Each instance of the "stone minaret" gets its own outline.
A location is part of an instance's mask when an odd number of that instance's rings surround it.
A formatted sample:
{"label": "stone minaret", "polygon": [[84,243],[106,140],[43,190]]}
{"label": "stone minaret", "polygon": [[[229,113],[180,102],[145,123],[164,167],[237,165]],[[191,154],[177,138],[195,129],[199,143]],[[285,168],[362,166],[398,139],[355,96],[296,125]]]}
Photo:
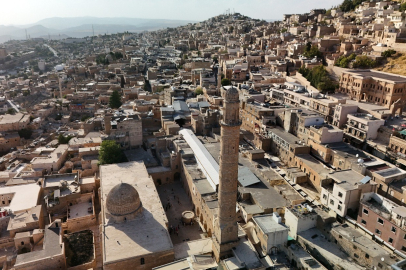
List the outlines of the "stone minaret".
{"label": "stone minaret", "polygon": [[236,215],[237,187],[238,175],[239,137],[239,132],[241,123],[239,119],[239,94],[236,88],[232,87],[227,90],[223,90],[222,94],[224,99],[223,116],[221,123],[221,148],[219,166],[219,177],[218,198],[219,210],[214,229],[215,240],[213,242],[213,250],[217,260],[231,253],[231,249],[237,245],[238,241],[238,229]]}

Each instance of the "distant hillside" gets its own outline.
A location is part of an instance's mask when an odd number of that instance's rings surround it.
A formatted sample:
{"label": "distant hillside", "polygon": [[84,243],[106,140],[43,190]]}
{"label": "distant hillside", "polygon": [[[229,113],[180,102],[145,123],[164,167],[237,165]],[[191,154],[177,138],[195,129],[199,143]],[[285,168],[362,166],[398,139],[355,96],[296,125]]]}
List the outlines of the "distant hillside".
{"label": "distant hillside", "polygon": [[188,24],[189,23],[194,23],[194,21],[178,20],[156,19],[128,18],[108,18],[86,17],[64,18],[56,17],[42,20],[33,24],[14,26],[6,26],[0,25],[0,43],[13,39],[26,39],[26,30],[28,35],[31,38],[54,36],[58,37],[63,36],[74,37],[79,38],[92,35],[93,33],[92,27],[93,25],[95,35],[108,33],[111,34],[127,31],[132,32],[149,31],[169,27],[175,27]]}

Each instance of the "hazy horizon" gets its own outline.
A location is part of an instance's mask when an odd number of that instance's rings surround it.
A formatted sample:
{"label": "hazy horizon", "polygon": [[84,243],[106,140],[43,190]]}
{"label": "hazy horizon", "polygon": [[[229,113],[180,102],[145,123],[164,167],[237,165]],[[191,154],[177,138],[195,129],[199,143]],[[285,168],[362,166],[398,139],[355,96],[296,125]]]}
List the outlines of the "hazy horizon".
{"label": "hazy horizon", "polygon": [[74,0],[60,0],[56,1],[46,0],[22,0],[18,2],[19,9],[15,8],[16,2],[2,3],[3,10],[7,10],[0,18],[0,25],[15,25],[13,26],[32,24],[44,19],[56,17],[66,18],[71,17],[91,17],[108,18],[121,17],[147,19],[158,19],[179,20],[202,21],[214,16],[224,13],[228,9],[256,19],[273,20],[277,20],[282,18],[283,14],[300,13],[304,13],[308,12],[312,9],[323,8],[327,9],[340,4],[343,0],[288,0],[284,1],[276,0],[252,0],[248,1],[236,0],[213,0],[199,1],[193,0],[189,1],[173,0],[157,0],[141,1],[117,0],[113,2],[105,0],[88,0],[84,1]]}

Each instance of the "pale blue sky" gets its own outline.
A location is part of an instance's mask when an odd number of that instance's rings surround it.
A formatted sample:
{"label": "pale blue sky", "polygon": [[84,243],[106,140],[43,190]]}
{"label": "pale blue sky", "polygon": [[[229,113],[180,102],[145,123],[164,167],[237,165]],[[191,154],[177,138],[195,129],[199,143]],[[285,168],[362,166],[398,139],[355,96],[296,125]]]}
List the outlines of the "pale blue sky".
{"label": "pale blue sky", "polygon": [[126,17],[160,19],[181,19],[201,21],[222,13],[229,8],[243,14],[254,18],[263,19],[282,19],[282,14],[289,13],[304,13],[309,11],[314,8],[328,8],[340,4],[343,0],[199,0],[92,0],[1,0],[2,12],[0,19],[0,25],[21,24],[30,24],[45,18],[56,17],[77,17],[84,16],[107,17]]}

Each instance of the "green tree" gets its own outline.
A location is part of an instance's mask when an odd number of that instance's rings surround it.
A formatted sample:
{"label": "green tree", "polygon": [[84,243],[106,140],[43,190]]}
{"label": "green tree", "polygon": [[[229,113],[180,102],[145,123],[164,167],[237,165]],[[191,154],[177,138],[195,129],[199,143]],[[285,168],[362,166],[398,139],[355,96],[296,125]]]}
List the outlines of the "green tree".
{"label": "green tree", "polygon": [[88,119],[91,118],[89,115],[84,115],[81,117],[81,121],[84,122]]}
{"label": "green tree", "polygon": [[151,85],[149,81],[150,80],[146,80],[143,87],[145,91],[151,92],[152,90]]}
{"label": "green tree", "polygon": [[62,114],[58,113],[55,117],[54,119],[58,121],[62,119]]}
{"label": "green tree", "polygon": [[396,54],[396,51],[392,49],[389,49],[385,51],[380,54],[384,57],[390,57],[395,54]]}
{"label": "green tree", "polygon": [[357,56],[353,64],[353,68],[372,68],[376,66],[377,64],[378,63],[374,60],[365,55],[359,55],[361,56]]}
{"label": "green tree", "polygon": [[403,2],[400,6],[399,11],[403,12],[404,11],[406,10],[406,1],[404,4]]}
{"label": "green tree", "polygon": [[340,8],[343,12],[347,12],[352,10],[353,8],[354,10],[354,6],[352,1],[350,0],[344,0],[340,6]]}
{"label": "green tree", "polygon": [[66,138],[64,135],[60,134],[58,137],[58,143],[61,144],[68,144],[68,142],[74,137],[70,136],[66,136]]}
{"label": "green tree", "polygon": [[226,86],[231,85],[231,82],[228,78],[224,78],[221,80],[221,84],[222,86]]}
{"label": "green tree", "polygon": [[26,128],[19,130],[18,133],[20,137],[28,140],[28,138],[29,140],[32,134],[33,133],[31,129],[27,128]]}
{"label": "green tree", "polygon": [[9,108],[7,111],[7,114],[12,114],[13,116],[16,112],[17,111],[13,108]]}
{"label": "green tree", "polygon": [[125,162],[126,158],[119,144],[118,144],[114,141],[110,140],[106,140],[102,142],[99,152],[99,163],[100,165],[107,164],[112,164],[116,163]]}
{"label": "green tree", "polygon": [[109,106],[114,109],[115,109],[119,108],[122,104],[121,99],[121,97],[118,91],[116,90],[114,90],[110,97],[109,102]]}
{"label": "green tree", "polygon": [[197,87],[195,91],[195,95],[197,96],[198,95],[202,95],[203,93],[203,89],[201,87]]}
{"label": "green tree", "polygon": [[114,54],[114,58],[117,59],[122,59],[123,58],[123,54],[120,52],[115,52]]}
{"label": "green tree", "polygon": [[321,58],[323,57],[323,54],[321,53],[316,45],[311,46],[309,50],[307,45],[305,50],[303,54],[304,56],[308,58],[312,58],[316,57]]}
{"label": "green tree", "polygon": [[343,55],[344,56],[340,56],[337,60],[335,65],[343,68],[348,68],[351,61],[352,61],[356,58],[356,54],[352,53],[354,54],[351,54],[351,55],[347,57]]}
{"label": "green tree", "polygon": [[303,66],[299,69],[299,73],[301,73],[311,84],[311,85],[315,87],[322,92],[332,92],[337,88],[337,84],[333,81],[331,80],[329,75],[327,71],[324,67],[325,66],[320,65],[311,69],[306,68]]}

